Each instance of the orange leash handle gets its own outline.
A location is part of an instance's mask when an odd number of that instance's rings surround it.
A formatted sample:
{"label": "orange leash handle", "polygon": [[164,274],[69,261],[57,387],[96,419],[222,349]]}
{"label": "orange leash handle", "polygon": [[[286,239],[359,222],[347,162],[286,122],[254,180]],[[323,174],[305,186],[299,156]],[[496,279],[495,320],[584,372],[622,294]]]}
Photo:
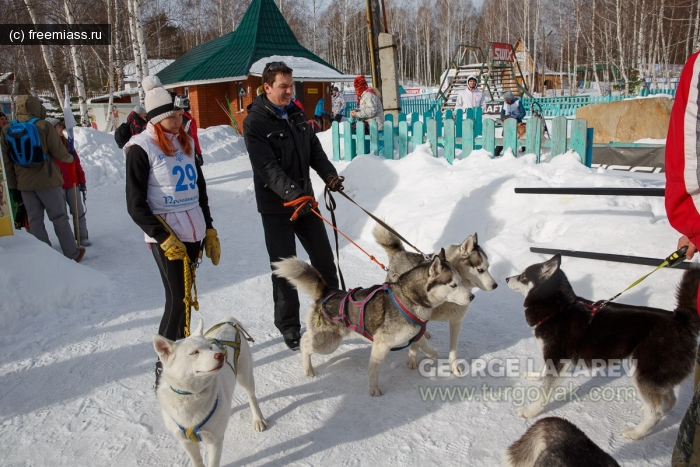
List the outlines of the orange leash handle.
{"label": "orange leash handle", "polygon": [[292,215],[290,219],[292,221],[296,220],[298,216],[299,210],[304,206],[310,202],[312,203],[312,208],[314,209],[318,207],[318,202],[312,196],[308,195],[307,196],[303,196],[291,201],[282,203],[284,207],[296,207],[296,209]]}

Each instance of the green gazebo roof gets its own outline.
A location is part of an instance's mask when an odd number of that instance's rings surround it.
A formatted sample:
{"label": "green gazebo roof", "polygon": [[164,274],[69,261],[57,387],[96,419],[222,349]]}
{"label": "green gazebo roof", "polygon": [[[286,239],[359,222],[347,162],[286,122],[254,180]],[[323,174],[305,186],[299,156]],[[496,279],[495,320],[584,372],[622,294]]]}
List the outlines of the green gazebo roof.
{"label": "green gazebo roof", "polygon": [[301,45],[297,39],[273,0],[253,0],[243,17],[239,26],[233,32],[199,45],[186,53],[157,74],[164,86],[206,81],[221,82],[245,79],[248,75],[252,64],[259,60],[273,55],[290,56],[304,58],[320,64],[340,73],[337,69]]}

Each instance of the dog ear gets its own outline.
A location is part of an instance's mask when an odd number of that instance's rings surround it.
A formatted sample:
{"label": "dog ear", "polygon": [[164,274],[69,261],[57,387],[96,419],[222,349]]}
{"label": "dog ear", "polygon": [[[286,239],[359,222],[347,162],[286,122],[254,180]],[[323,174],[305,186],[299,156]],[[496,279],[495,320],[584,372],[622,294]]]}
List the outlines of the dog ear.
{"label": "dog ear", "polygon": [[473,251],[475,246],[477,243],[477,237],[475,233],[473,236],[469,236],[460,246],[460,252],[464,255],[469,255]]}
{"label": "dog ear", "polygon": [[155,351],[159,356],[162,361],[167,360],[169,356],[173,353],[174,347],[174,342],[166,338],[159,335],[154,335],[152,339]]}
{"label": "dog ear", "polygon": [[[429,269],[429,277],[432,278],[438,276],[442,271],[443,267],[442,267],[440,255],[436,255],[433,259]],[[444,255],[444,249],[442,249],[440,253]]]}
{"label": "dog ear", "polygon": [[551,258],[551,259],[544,263],[541,270],[541,274],[544,280],[548,279],[560,268],[561,260],[561,254],[557,254]]}
{"label": "dog ear", "polygon": [[439,254],[437,256],[443,261],[447,261],[446,257],[446,253],[444,248],[441,248],[441,250]]}
{"label": "dog ear", "polygon": [[203,321],[201,318],[197,327],[193,333],[193,335],[198,335],[203,337]]}

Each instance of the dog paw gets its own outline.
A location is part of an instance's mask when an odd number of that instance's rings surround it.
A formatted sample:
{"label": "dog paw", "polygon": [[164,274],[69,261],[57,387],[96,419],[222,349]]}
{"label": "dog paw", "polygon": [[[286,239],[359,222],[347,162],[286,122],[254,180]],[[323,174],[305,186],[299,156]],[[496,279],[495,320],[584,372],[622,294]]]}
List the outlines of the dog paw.
{"label": "dog paw", "polygon": [[407,361],[407,365],[409,369],[414,370],[418,368],[418,366],[417,359],[414,357],[408,357]]}
{"label": "dog paw", "polygon": [[631,428],[627,428],[620,431],[621,435],[630,440],[638,440],[644,437],[645,433],[641,433],[635,428],[637,427],[633,427]]}
{"label": "dog paw", "polygon": [[266,420],[262,419],[257,419],[253,421],[253,428],[256,432],[260,432],[264,431],[267,427],[267,423]]}
{"label": "dog paw", "polygon": [[428,348],[429,349],[423,351],[428,358],[436,360],[438,357],[438,352],[432,348]]}
{"label": "dog paw", "polygon": [[317,375],[312,367],[308,367],[310,368],[305,368],[304,371],[305,375],[309,377],[314,377]]}
{"label": "dog paw", "polygon": [[463,366],[457,361],[455,361],[451,363],[451,371],[453,375],[457,377],[461,377],[464,373],[465,369],[463,369]]}
{"label": "dog paw", "polygon": [[521,417],[528,418],[532,418],[538,415],[542,410],[541,406],[535,404],[531,404],[531,405],[526,407],[522,407],[517,410],[517,414]]}
{"label": "dog paw", "polygon": [[370,392],[369,390],[371,396],[382,396],[383,394],[379,386],[377,386],[373,388],[370,388]]}

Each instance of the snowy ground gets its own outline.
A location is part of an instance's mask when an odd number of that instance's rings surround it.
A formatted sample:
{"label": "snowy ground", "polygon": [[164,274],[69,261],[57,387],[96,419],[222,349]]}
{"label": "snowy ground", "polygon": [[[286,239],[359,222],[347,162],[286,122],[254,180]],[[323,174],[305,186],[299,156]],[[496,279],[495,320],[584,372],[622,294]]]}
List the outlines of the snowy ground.
{"label": "snowy ground", "polygon": [[[0,338],[0,448],[5,466],[38,466],[187,465],[187,456],[163,425],[153,391],[155,353],[150,342],[160,320],[164,298],[156,265],[124,206],[124,160],[109,134],[77,129],[77,143],[88,178],[88,227],[93,244],[79,266],[25,233],[0,239],[0,317],[3,321]],[[386,395],[377,399],[368,395],[366,370],[371,347],[360,340],[348,340],[331,356],[314,358],[319,376],[313,379],[303,376],[298,355],[287,350],[273,325],[271,287],[260,219],[255,207],[251,169],[243,141],[224,126],[200,131],[211,209],[222,244],[221,264],[214,268],[206,259],[198,274],[199,301],[206,326],[233,313],[256,339],[253,347],[258,398],[270,428],[261,434],[253,432],[250,413],[242,390],[236,393],[222,460],[225,466],[261,465],[497,465],[504,451],[533,422],[516,416],[517,401],[505,399],[505,388],[533,386],[516,375],[498,377],[497,366],[488,376],[426,377],[405,367],[405,351],[390,354],[379,378]],[[524,370],[528,361],[541,363],[536,343],[523,318],[522,296],[507,289],[504,278],[546,257],[528,252],[530,245],[657,257],[673,252],[678,237],[666,219],[662,198],[515,195],[513,188],[554,186],[663,187],[663,175],[641,176],[583,168],[575,155],[565,155],[537,166],[531,156],[491,159],[477,152],[451,166],[430,156],[423,147],[402,161],[386,161],[368,155],[336,166],[346,179],[346,190],[359,204],[381,216],[425,252],[460,241],[476,231],[491,260],[491,271],[501,286],[491,293],[478,291],[463,326],[459,356],[496,362],[514,358]],[[623,466],[668,466],[679,423],[692,395],[690,380],[680,386],[678,404],[645,439],[631,443],[618,432],[642,420],[635,400],[591,401],[587,394],[607,394],[632,386],[629,377],[572,378],[581,400],[553,402],[542,416],[557,415],[573,421]],[[579,295],[595,299],[609,298],[651,269],[641,266],[564,258],[563,267]],[[629,303],[672,308],[679,270],[660,270],[620,299]],[[337,217],[342,230],[382,260],[386,257],[371,237],[372,221],[355,207],[340,198]],[[383,271],[344,241],[340,261],[348,286],[366,286],[383,281]],[[432,323],[433,346],[446,357],[449,336],[446,323]],[[424,397],[426,391],[439,388],[467,391],[450,399]],[[330,154],[330,134],[321,135]],[[319,193],[321,180],[313,179]]]}

